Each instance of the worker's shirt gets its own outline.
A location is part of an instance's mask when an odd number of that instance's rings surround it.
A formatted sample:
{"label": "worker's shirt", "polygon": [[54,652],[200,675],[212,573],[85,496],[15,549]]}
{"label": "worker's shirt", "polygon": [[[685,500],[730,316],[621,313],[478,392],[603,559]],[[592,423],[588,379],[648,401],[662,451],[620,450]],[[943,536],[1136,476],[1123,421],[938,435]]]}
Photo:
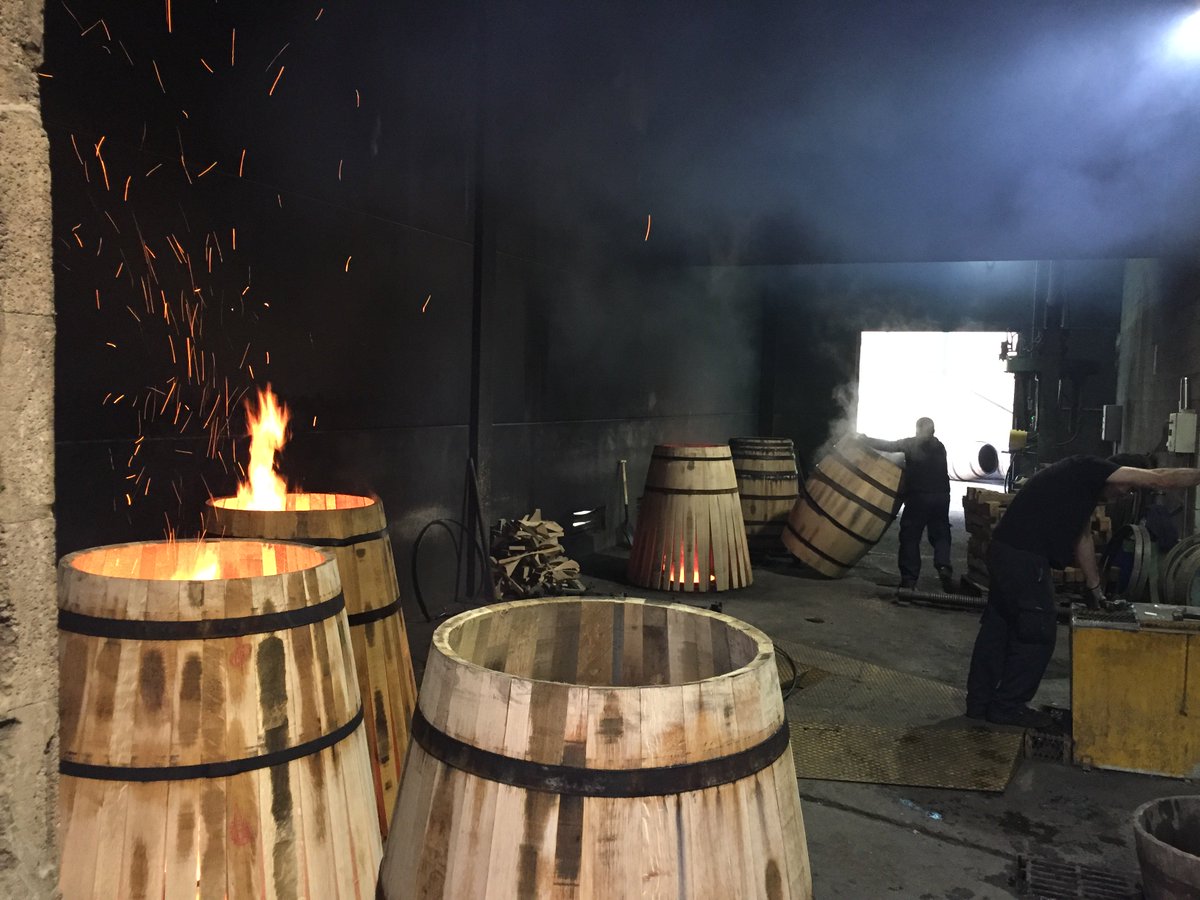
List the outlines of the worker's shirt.
{"label": "worker's shirt", "polygon": [[1059,461],[1035,473],[1017,493],[993,533],[993,539],[1009,546],[1045,557],[1057,568],[1072,564],[1076,542],[1101,497],[1106,481],[1119,467],[1106,459],[1090,456],[1072,456]]}
{"label": "worker's shirt", "polygon": [[895,441],[887,441],[864,437],[865,443],[877,450],[888,452],[902,452],[905,456],[905,470],[903,488],[905,494],[929,493],[934,494],[949,494],[949,482],[946,450],[942,442],[934,436],[923,438],[914,436]]}

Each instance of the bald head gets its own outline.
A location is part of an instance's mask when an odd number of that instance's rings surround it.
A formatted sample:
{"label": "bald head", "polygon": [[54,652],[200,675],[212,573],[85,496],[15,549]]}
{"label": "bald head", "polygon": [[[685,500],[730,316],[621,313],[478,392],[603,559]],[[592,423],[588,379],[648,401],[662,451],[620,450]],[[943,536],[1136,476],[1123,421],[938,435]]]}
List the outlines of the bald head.
{"label": "bald head", "polygon": [[916,420],[916,436],[921,438],[933,436],[935,432],[935,427],[934,422],[931,418],[923,417]]}

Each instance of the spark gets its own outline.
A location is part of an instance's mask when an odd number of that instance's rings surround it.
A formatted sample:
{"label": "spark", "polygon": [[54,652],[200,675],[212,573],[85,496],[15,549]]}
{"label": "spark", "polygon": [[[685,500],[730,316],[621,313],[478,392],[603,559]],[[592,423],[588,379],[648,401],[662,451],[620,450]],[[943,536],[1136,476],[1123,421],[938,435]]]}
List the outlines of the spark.
{"label": "spark", "polygon": [[120,262],[116,271],[114,275],[114,279],[119,278],[120,275],[124,267],[124,261]]}
{"label": "spark", "polygon": [[203,57],[200,57],[200,62],[205,69],[210,73],[215,74],[212,68]]}
{"label": "spark", "polygon": [[255,379],[254,371],[252,365],[248,363],[247,368],[251,380]]}
{"label": "spark", "polygon": [[108,347],[115,349],[117,349],[117,344],[113,342],[105,342]]}
{"label": "spark", "polygon": [[123,201],[126,202],[128,201],[129,190],[132,176],[127,176],[124,187]]}
{"label": "spark", "polygon": [[269,351],[265,351],[265,364],[269,366],[270,364],[270,353]]}
{"label": "spark", "polygon": [[314,415],[312,421],[312,427],[315,428],[317,424],[317,417],[318,416]]}
{"label": "spark", "polygon": [[279,208],[283,207],[282,201],[281,194],[277,194],[277,200]]}
{"label": "spark", "polygon": [[356,108],[361,108],[361,99],[360,94],[358,89],[355,89]]}
{"label": "spark", "polygon": [[38,77],[49,79],[53,79],[54,76],[52,74],[43,72],[37,72]]}
{"label": "spark", "polygon": [[275,55],[264,69],[264,71],[269,71],[274,64],[286,49],[290,46],[290,42],[283,44],[283,46]]}
{"label": "spark", "polygon": [[140,323],[141,321],[140,317],[136,313],[131,307],[127,305],[126,308],[136,321]]}
{"label": "spark", "polygon": [[152,59],[152,65],[161,91],[164,95],[166,93],[156,61]]}
{"label": "spark", "polygon": [[100,293],[99,289],[95,289],[95,298],[96,308],[98,311],[101,307],[100,297]]}
{"label": "spark", "polygon": [[235,64],[236,31],[236,27],[231,30],[231,44],[230,65],[232,68]]}
{"label": "spark", "polygon": [[164,164],[160,162],[153,167],[145,173],[145,177],[149,177],[151,175],[160,168]]}
{"label": "spark", "polygon": [[315,21],[319,21],[319,20],[323,14],[324,10],[323,6],[322,8],[320,8],[314,20]]}
{"label": "spark", "polygon": [[77,143],[74,134],[70,135],[71,142],[78,160],[81,166],[84,166],[85,164],[79,151]]}
{"label": "spark", "polygon": [[268,92],[268,96],[273,96],[274,91],[283,73],[285,66],[281,65],[272,85]]}
{"label": "spark", "polygon": [[644,241],[648,241],[650,233],[651,227],[651,216],[649,213],[647,216],[647,222],[645,234]]}
{"label": "spark", "polygon": [[339,158],[338,168],[338,172],[337,176],[339,181],[343,180],[342,179],[343,164],[343,160]]}
{"label": "spark", "polygon": [[172,15],[171,0],[166,0],[166,21],[168,33],[172,33]]}
{"label": "spark", "polygon": [[210,171],[217,166],[217,161],[213,161],[210,165],[197,174],[197,178],[202,177]]}
{"label": "spark", "polygon": [[351,259],[352,259],[352,255],[348,256],[345,265],[345,273],[349,271]]}
{"label": "spark", "polygon": [[244,164],[246,153],[246,148],[242,148],[238,170],[238,177],[241,178],[243,174]]}
{"label": "spark", "polygon": [[232,249],[236,251],[236,227],[231,227],[231,237]]}
{"label": "spark", "polygon": [[423,304],[421,308],[421,313],[425,313],[427,307],[431,299],[432,295],[433,294],[429,294]]}

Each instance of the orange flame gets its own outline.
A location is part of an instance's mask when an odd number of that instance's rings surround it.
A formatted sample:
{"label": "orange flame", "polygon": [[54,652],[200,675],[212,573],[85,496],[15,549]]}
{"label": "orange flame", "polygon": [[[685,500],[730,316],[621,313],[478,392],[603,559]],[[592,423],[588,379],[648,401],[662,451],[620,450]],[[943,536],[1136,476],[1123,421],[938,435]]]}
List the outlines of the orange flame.
{"label": "orange flame", "polygon": [[[179,547],[177,567],[170,577],[171,580],[215,580],[221,578],[221,570],[219,554],[217,546],[212,543],[205,543],[201,539],[197,541],[195,554],[181,546]],[[185,561],[191,557],[191,565]]]}
{"label": "orange flame", "polygon": [[247,469],[247,481],[239,483],[237,494],[238,507],[242,509],[265,510],[282,510],[286,508],[287,485],[276,468],[276,454],[285,446],[290,413],[286,406],[279,401],[268,384],[265,390],[258,390],[258,409],[256,415],[248,400],[246,405],[248,428],[251,439],[249,465]]}

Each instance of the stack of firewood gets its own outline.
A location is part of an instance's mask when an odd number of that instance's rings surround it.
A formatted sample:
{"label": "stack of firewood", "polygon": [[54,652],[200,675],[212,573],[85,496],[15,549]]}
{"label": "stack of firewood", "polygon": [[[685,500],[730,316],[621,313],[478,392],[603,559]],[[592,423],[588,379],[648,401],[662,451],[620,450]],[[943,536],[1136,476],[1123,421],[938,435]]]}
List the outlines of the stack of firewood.
{"label": "stack of firewood", "polygon": [[[978,488],[968,487],[963,501],[965,523],[968,534],[968,578],[980,586],[986,586],[988,582],[987,558],[993,530],[1016,495]],[[1112,536],[1112,523],[1102,504],[1094,510],[1091,521],[1093,542],[1099,558]],[[1084,584],[1085,579],[1082,570],[1074,566],[1052,571],[1054,583],[1062,590],[1076,590]],[[1109,569],[1108,578],[1110,583],[1118,578],[1117,569]]]}
{"label": "stack of firewood", "polygon": [[577,562],[567,557],[559,541],[565,531],[557,522],[543,519],[539,508],[526,517],[514,520],[501,520],[491,531],[491,561],[495,599],[515,599],[580,593],[586,588],[579,579],[580,567]]}

